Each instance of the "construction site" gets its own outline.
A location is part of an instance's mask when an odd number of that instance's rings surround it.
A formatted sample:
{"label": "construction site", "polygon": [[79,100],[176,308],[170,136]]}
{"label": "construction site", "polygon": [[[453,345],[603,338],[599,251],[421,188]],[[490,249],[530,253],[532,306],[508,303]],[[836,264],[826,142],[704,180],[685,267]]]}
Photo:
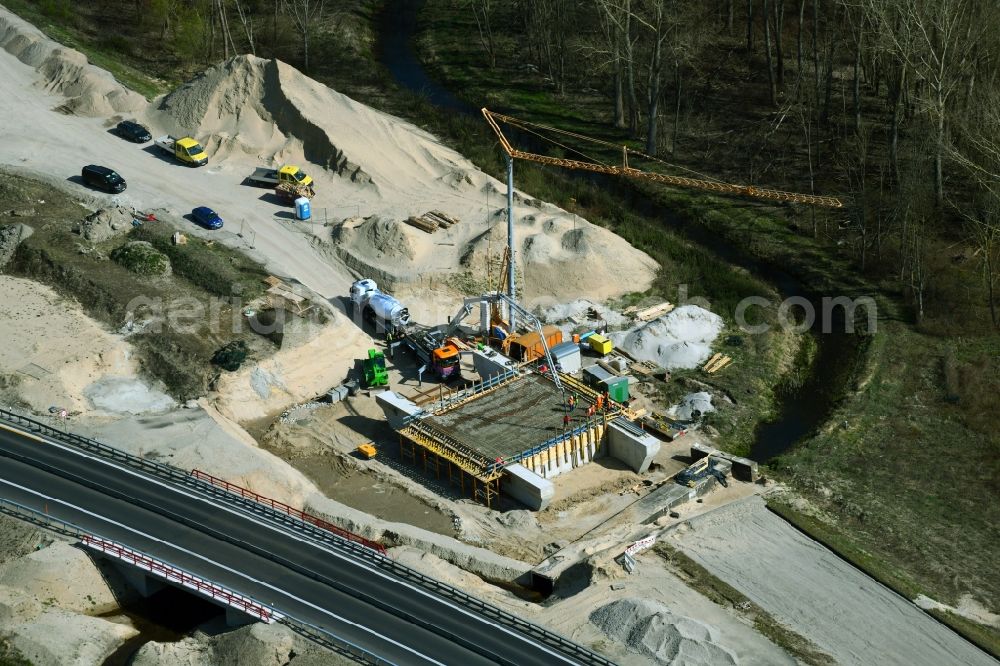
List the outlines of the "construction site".
{"label": "construction site", "polygon": [[[666,172],[666,163],[639,150],[475,106],[473,115],[505,170],[491,175],[423,127],[358,102],[280,60],[235,54],[153,100],[132,92],[111,75],[0,6],[0,77],[13,93],[0,97],[0,114],[22,122],[44,116],[36,138],[0,129],[0,311],[0,408],[148,467],[162,469],[300,522],[375,558],[442,583],[557,632],[618,664],[856,664],[855,654],[962,654],[978,665],[980,656],[916,610],[766,510],[765,499],[790,492],[728,435],[749,436],[810,347],[801,330],[747,334],[728,307],[752,287],[777,302],[778,290],[685,244],[668,260],[605,222],[519,189],[515,164],[585,176],[593,189],[621,180],[780,207],[839,211],[846,203],[837,197]],[[83,543],[0,516],[0,638],[38,664],[328,664],[341,657],[279,623],[228,629],[229,616],[203,608],[170,632],[142,613],[157,604],[152,584],[135,591]],[[673,287],[684,276],[725,271],[716,303]],[[131,126],[149,130],[149,145],[139,149],[122,141]],[[830,613],[812,613],[830,597],[849,618],[843,628]],[[897,637],[878,652],[881,622]],[[99,154],[114,167],[85,166]]]}

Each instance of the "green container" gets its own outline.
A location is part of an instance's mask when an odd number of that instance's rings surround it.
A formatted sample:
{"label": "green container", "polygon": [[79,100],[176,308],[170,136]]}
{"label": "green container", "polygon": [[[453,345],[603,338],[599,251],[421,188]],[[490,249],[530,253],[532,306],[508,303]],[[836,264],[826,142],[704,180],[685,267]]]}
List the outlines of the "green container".
{"label": "green container", "polygon": [[623,403],[629,399],[629,383],[627,377],[613,377],[602,381],[601,383],[607,392],[611,400],[619,403]]}

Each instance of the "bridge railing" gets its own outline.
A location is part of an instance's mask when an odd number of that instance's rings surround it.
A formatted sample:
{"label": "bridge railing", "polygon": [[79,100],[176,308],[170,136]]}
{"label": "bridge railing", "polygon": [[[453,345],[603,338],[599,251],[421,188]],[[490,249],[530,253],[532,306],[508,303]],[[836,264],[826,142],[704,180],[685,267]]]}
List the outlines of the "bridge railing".
{"label": "bridge railing", "polygon": [[[0,498],[0,512],[72,538],[77,538],[87,545],[103,552],[117,556],[120,551],[123,556],[119,558],[171,583],[177,583],[196,589],[206,595],[242,610],[248,609],[259,610],[261,614],[249,613],[268,621],[276,621],[289,627],[303,636],[356,661],[381,666],[393,666],[391,662],[384,660],[368,650],[319,627],[288,616],[266,604],[237,594],[211,583],[167,562],[124,547],[76,525],[12,501]],[[230,598],[238,603],[230,603]]]}
{"label": "bridge railing", "polygon": [[387,554],[385,547],[381,544],[341,528],[318,517],[284,503],[265,496],[197,469],[193,469],[190,474],[195,478],[209,483],[244,498],[249,499],[316,526],[349,541],[360,544],[383,555]]}
{"label": "bridge railing", "polygon": [[613,662],[576,643],[542,627],[480,600],[456,588],[436,580],[362,545],[271,507],[220,488],[185,471],[168,465],[144,459],[85,437],[59,430],[28,417],[0,408],[0,418],[28,430],[146,472],[226,503],[238,506],[250,512],[284,526],[396,576],[414,583],[483,616],[531,637],[576,659],[582,664],[613,666]]}

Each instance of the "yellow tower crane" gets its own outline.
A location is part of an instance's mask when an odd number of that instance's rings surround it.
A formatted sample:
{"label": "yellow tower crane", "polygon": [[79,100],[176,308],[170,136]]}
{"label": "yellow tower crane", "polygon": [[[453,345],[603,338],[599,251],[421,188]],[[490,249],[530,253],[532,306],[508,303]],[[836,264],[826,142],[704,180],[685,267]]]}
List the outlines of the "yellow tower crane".
{"label": "yellow tower crane", "polygon": [[[674,186],[699,189],[719,194],[750,197],[766,200],[799,203],[836,208],[844,207],[842,201],[835,197],[796,193],[747,185],[733,184],[707,178],[696,178],[646,171],[630,167],[628,163],[629,155],[661,162],[655,158],[621,145],[622,165],[554,157],[520,150],[514,147],[503,133],[499,123],[504,123],[545,139],[541,132],[549,132],[618,151],[618,145],[583,135],[522,120],[482,108],[481,112],[497,136],[506,157],[507,174],[508,268],[507,290],[510,299],[515,300],[513,217],[513,160],[518,159],[567,168],[647,180]],[[570,148],[563,144],[557,144],[564,148]],[[513,312],[510,325],[513,327]]]}

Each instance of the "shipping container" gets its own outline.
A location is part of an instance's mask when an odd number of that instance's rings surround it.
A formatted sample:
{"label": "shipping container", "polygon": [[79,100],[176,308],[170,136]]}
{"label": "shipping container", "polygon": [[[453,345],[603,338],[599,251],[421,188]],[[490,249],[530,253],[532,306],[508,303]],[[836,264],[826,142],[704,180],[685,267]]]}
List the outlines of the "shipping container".
{"label": "shipping container", "polygon": [[558,365],[561,372],[570,374],[574,374],[580,370],[582,361],[581,352],[579,345],[572,342],[565,342],[555,346],[550,349],[554,362]]}
{"label": "shipping container", "polygon": [[[531,332],[515,337],[510,344],[510,356],[519,361],[531,361],[540,358],[544,358],[545,353],[541,338],[537,332]],[[562,342],[562,331],[555,325],[546,325],[542,330],[550,350]]]}
{"label": "shipping container", "polygon": [[602,356],[611,352],[613,348],[612,342],[604,336],[597,334],[587,337],[587,341],[593,351]]}

